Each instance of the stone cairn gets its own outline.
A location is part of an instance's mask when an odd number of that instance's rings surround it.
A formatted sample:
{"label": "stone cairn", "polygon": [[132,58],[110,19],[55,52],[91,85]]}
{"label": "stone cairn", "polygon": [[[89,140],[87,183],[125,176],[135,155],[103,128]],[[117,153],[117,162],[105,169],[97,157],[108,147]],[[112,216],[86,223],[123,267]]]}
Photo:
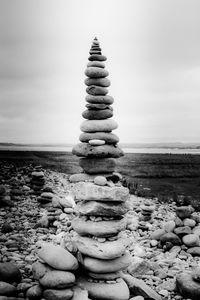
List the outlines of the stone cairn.
{"label": "stone cairn", "polygon": [[139,218],[140,221],[149,222],[153,222],[153,213],[155,210],[155,205],[148,200],[145,200],[143,204],[140,206],[141,210]]}
{"label": "stone cairn", "polygon": [[44,187],[45,183],[45,179],[44,172],[43,172],[41,167],[40,166],[36,166],[33,171],[31,175],[32,179],[31,177],[31,182],[32,188],[34,192],[34,194],[39,195],[41,194],[41,192]]}
{"label": "stone cairn", "polygon": [[163,228],[159,229],[152,233],[151,239],[159,241],[160,245],[167,251],[171,249],[173,246],[178,245],[183,247],[181,248],[188,253],[194,256],[200,256],[200,221],[199,216],[194,213],[194,207],[190,206],[181,206],[176,208],[176,215],[174,220],[169,221],[164,224]]}
{"label": "stone cairn", "polygon": [[78,216],[73,220],[72,225],[76,233],[73,239],[78,251],[79,262],[82,266],[82,273],[77,280],[77,284],[82,288],[88,290],[89,296],[93,299],[129,300],[129,289],[127,285],[120,275],[120,271],[126,269],[131,261],[131,256],[127,248],[130,242],[125,233],[126,225],[126,219],[124,216],[128,209],[127,201],[130,197],[128,189],[122,186],[120,179],[120,174],[115,173],[116,164],[115,159],[123,155],[122,151],[117,145],[119,138],[111,132],[118,127],[117,123],[112,119],[113,111],[111,105],[114,101],[112,97],[108,95],[108,88],[110,85],[110,81],[107,77],[109,74],[105,67],[106,57],[102,55],[98,40],[95,37],[90,52],[89,60],[85,74],[87,77],[85,80],[87,96],[86,97],[86,109],[82,115],[86,120],[81,125],[82,133],[79,138],[81,143],[77,144],[73,149],[73,154],[80,157],[79,164],[85,172],[71,176],[70,180],[74,182],[73,192],[77,203],[77,210]]}

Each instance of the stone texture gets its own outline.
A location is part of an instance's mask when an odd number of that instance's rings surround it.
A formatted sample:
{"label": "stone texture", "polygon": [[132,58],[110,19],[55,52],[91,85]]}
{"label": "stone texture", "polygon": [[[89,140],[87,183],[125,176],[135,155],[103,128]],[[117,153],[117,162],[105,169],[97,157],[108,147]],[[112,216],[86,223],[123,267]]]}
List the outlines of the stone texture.
{"label": "stone texture", "polygon": [[125,230],[127,223],[126,218],[120,219],[122,220],[101,221],[96,222],[90,221],[91,220],[86,221],[82,218],[74,218],[72,222],[73,229],[80,235],[91,235],[99,237],[109,237],[115,235],[124,230]]}
{"label": "stone texture", "polygon": [[129,207],[127,203],[121,203],[117,204],[116,202],[106,202],[88,201],[82,201],[77,204],[77,209],[81,215],[93,216],[116,217],[124,215],[129,209]]}
{"label": "stone texture", "polygon": [[72,152],[75,155],[80,157],[95,158],[110,158],[108,157],[118,158],[124,155],[123,151],[119,148],[117,146],[109,145],[96,146],[92,146],[87,143],[79,143],[73,147]]}
{"label": "stone texture", "polygon": [[89,140],[89,144],[93,146],[100,146],[105,144],[105,141],[96,139],[91,139],[93,140]]}
{"label": "stone texture", "polygon": [[182,207],[177,207],[176,212],[177,216],[181,219],[189,218],[194,211],[193,207],[189,206],[180,206]]}
{"label": "stone texture", "polygon": [[81,125],[81,130],[84,132],[90,132],[88,133],[97,132],[109,132],[117,128],[118,126],[117,122],[112,119],[108,119],[104,120],[88,120],[84,121]]}
{"label": "stone texture", "polygon": [[105,186],[99,186],[89,182],[83,183],[85,182],[80,182],[73,185],[73,192],[77,200],[84,200],[91,201],[89,200],[103,201],[107,201],[124,202],[130,198],[128,197],[130,197],[128,188],[127,188],[120,186],[115,186],[111,187]]}
{"label": "stone texture", "polygon": [[40,263],[42,262],[36,261],[38,262],[34,262],[32,266],[32,271],[34,279],[38,280],[44,276],[47,272],[52,270],[52,268],[46,264]]}
{"label": "stone texture", "polygon": [[103,243],[101,243],[94,239],[88,237],[84,237],[80,236],[77,233],[77,235],[74,239],[76,246],[81,253],[95,258],[108,260],[116,258],[121,256],[125,253],[126,249],[131,243],[130,239],[126,237],[122,237],[117,240],[111,241],[107,241]]}
{"label": "stone texture", "polygon": [[84,81],[87,86],[94,85],[104,87],[109,87],[110,85],[111,84],[109,79],[107,78],[86,78],[85,81]]}
{"label": "stone texture", "polygon": [[160,239],[166,232],[163,228],[162,229],[158,229],[154,231],[151,235],[151,239],[154,240],[160,240]]}
{"label": "stone texture", "polygon": [[55,270],[47,272],[41,279],[40,277],[39,281],[40,283],[43,287],[53,289],[61,289],[65,288],[70,287],[75,283],[75,277],[73,273],[66,271],[62,271]]}
{"label": "stone texture", "polygon": [[114,100],[112,96],[108,95],[104,96],[96,95],[98,96],[88,95],[87,95],[85,99],[88,103],[95,104],[95,103],[108,104],[108,105],[113,104]]}
{"label": "stone texture", "polygon": [[88,109],[91,110],[98,110],[111,109],[109,110],[113,111],[113,109],[110,105],[101,103],[88,103],[84,106]]}
{"label": "stone texture", "polygon": [[34,285],[28,289],[26,293],[26,298],[27,298],[31,300],[36,300],[36,299],[40,300],[42,297],[42,289],[40,285]]}
{"label": "stone texture", "polygon": [[200,282],[200,267],[195,267],[192,271],[192,276],[193,280],[196,280],[194,281]]}
{"label": "stone texture", "polygon": [[0,263],[0,281],[9,282],[7,283],[12,283],[14,282],[19,283],[21,281],[22,277],[21,273],[19,269],[15,264],[8,262],[3,262],[5,263]]}
{"label": "stone texture", "polygon": [[177,289],[178,289],[181,294],[184,298],[189,298],[193,300],[199,300],[200,298],[200,283],[197,282],[193,280],[191,272],[183,272],[179,274],[178,274],[176,278]]}
{"label": "stone texture", "polygon": [[193,256],[200,256],[200,247],[192,247],[188,249],[187,252],[188,253],[192,255]]}
{"label": "stone texture", "polygon": [[56,269],[61,270],[74,270],[78,268],[78,264],[77,260],[70,252],[58,245],[56,246],[50,243],[43,243],[41,247],[38,252],[38,256],[45,262],[49,265]]}
{"label": "stone texture", "polygon": [[115,171],[116,164],[115,159],[111,158],[101,158],[97,159],[93,158],[82,158],[79,160],[79,164],[83,169],[86,173],[91,174],[110,173],[111,173],[114,171]]}
{"label": "stone texture", "polygon": [[98,175],[100,176],[96,176],[94,179],[94,184],[102,186],[108,185],[106,184],[108,183],[106,177],[102,176]]}
{"label": "stone texture", "polygon": [[87,109],[89,110],[85,110],[82,114],[83,118],[90,120],[99,120],[111,118],[113,115],[113,111],[109,109],[97,110]]}
{"label": "stone texture", "polygon": [[77,284],[81,287],[85,288],[88,290],[89,296],[97,300],[103,300],[107,299],[112,300],[128,300],[130,295],[129,290],[126,283],[125,284],[124,280],[119,280],[121,281],[111,284],[109,284],[101,282],[90,282],[85,278],[82,277],[77,280]]}
{"label": "stone texture", "polygon": [[14,296],[17,292],[17,291],[16,287],[6,282],[0,281],[0,297],[1,295],[4,296]]}
{"label": "stone texture", "polygon": [[94,278],[92,279],[102,280],[106,280],[110,281],[111,279],[111,281],[121,277],[120,274],[122,273],[118,272],[112,273],[111,272],[107,273],[96,273],[88,272],[89,277]]}
{"label": "stone texture", "polygon": [[87,67],[94,67],[105,68],[105,64],[103,62],[97,61],[89,61],[87,65]]}
{"label": "stone texture", "polygon": [[85,71],[85,75],[91,78],[103,78],[108,76],[109,74],[109,73],[106,69],[97,67],[88,67]]}
{"label": "stone texture", "polygon": [[173,245],[181,245],[181,241],[179,237],[175,234],[170,232],[169,233],[165,233],[165,234],[161,236],[160,240],[162,244],[166,244],[167,242],[172,244]]}
{"label": "stone texture", "polygon": [[44,299],[49,300],[67,300],[72,298],[73,294],[73,293],[72,289],[64,289],[60,290],[50,289],[45,289],[43,295]]}
{"label": "stone texture", "polygon": [[75,286],[72,288],[73,292],[73,296],[71,300],[89,300],[88,295],[88,291],[77,286]]}
{"label": "stone texture", "polygon": [[106,95],[108,94],[108,90],[107,88],[94,85],[90,85],[92,86],[88,86],[86,89],[86,92],[91,95]]}
{"label": "stone texture", "polygon": [[174,229],[174,233],[177,235],[181,238],[185,235],[191,234],[192,232],[191,228],[188,226],[181,226],[183,227],[178,227]]}
{"label": "stone texture", "polygon": [[98,259],[87,256],[84,257],[82,261],[84,268],[91,272],[102,274],[103,273],[110,273],[115,272],[126,269],[131,263],[132,258],[129,252],[130,251],[125,251],[124,255],[118,258],[110,260],[106,260]]}
{"label": "stone texture", "polygon": [[200,246],[200,241],[198,236],[194,234],[190,234],[183,236],[182,240],[185,245],[189,247],[191,247]]}
{"label": "stone texture", "polygon": [[90,56],[89,56],[88,60],[91,61],[106,61],[107,60],[106,56],[102,55],[99,55],[95,54]]}

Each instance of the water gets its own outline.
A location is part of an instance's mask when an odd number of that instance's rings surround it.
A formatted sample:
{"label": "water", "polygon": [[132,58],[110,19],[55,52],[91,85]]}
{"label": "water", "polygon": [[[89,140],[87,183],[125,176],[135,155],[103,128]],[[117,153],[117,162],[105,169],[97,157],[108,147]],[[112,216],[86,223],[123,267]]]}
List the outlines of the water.
{"label": "water", "polygon": [[[139,153],[164,154],[168,153],[175,154],[194,154],[199,155],[200,153],[200,149],[191,149],[187,148],[183,149],[179,148],[123,148],[124,153]],[[9,151],[40,151],[59,152],[70,152],[72,151],[72,147],[66,146],[0,146],[0,150]]]}

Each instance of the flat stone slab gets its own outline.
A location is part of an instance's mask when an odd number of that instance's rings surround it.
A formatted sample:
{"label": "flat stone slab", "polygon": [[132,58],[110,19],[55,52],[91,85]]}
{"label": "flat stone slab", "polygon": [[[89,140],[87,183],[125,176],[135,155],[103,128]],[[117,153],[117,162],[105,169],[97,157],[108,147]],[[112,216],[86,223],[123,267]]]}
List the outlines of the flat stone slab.
{"label": "flat stone slab", "polygon": [[97,158],[110,158],[108,157],[118,158],[124,155],[123,151],[118,147],[116,146],[110,145],[104,144],[106,145],[97,146],[93,146],[87,143],[79,143],[73,147],[72,152],[75,155],[80,157]]}
{"label": "flat stone slab", "polygon": [[107,260],[114,259],[118,257],[120,257],[125,253],[126,249],[131,243],[130,239],[125,236],[113,241],[106,241],[102,243],[92,238],[86,237],[81,236],[77,234],[74,238],[75,245],[82,254],[96,258],[101,259]]}
{"label": "flat stone slab", "polygon": [[79,212],[79,214],[89,216],[97,216],[112,217],[116,217],[124,215],[130,209],[127,203],[125,202],[115,203],[117,202],[106,202],[88,201],[82,201],[78,203],[76,207]]}
{"label": "flat stone slab", "polygon": [[115,159],[111,158],[81,158],[80,160],[79,158],[79,163],[80,167],[82,167],[85,172],[89,174],[109,173],[110,173],[114,172],[116,167],[116,163]]}
{"label": "flat stone slab", "polygon": [[106,132],[96,132],[94,133],[83,133],[79,136],[79,140],[82,142],[88,142],[89,140],[96,139],[104,140],[107,144],[115,144],[119,142],[119,139],[115,134]]}
{"label": "flat stone slab", "polygon": [[77,285],[88,290],[89,296],[90,297],[92,297],[92,299],[101,300],[109,299],[110,300],[128,300],[130,295],[128,287],[124,280],[121,279],[119,282],[108,284],[109,283],[99,282],[91,282],[87,280],[87,278],[82,277],[81,279],[81,277],[77,279]]}
{"label": "flat stone slab", "polygon": [[82,123],[80,129],[84,132],[110,132],[115,129],[117,129],[118,125],[116,121],[112,119],[107,119],[105,120],[87,120]]}
{"label": "flat stone slab", "polygon": [[80,235],[91,235],[99,237],[108,237],[116,235],[120,232],[124,230],[125,230],[127,224],[127,220],[128,219],[124,218],[120,220],[102,221],[94,222],[90,220],[85,221],[83,218],[79,217],[73,219],[72,224],[74,230]]}
{"label": "flat stone slab", "polygon": [[87,256],[83,257],[83,259],[81,263],[84,267],[86,269],[91,272],[102,274],[103,273],[110,273],[115,272],[126,269],[131,263],[132,259],[131,255],[130,255],[129,251],[125,251],[124,255],[118,258],[110,260],[105,260],[94,258]]}
{"label": "flat stone slab", "polygon": [[128,188],[115,186],[114,187],[104,186],[95,185],[95,184],[88,182],[80,182],[75,184],[74,183],[73,191],[73,195],[74,193],[76,199],[79,200],[85,200],[89,201],[92,200],[101,201],[105,201],[124,202],[130,198],[128,197],[130,197]]}
{"label": "flat stone slab", "polygon": [[111,96],[110,95],[102,96],[98,95],[100,96],[87,95],[85,99],[88,103],[95,104],[95,103],[110,104],[108,105],[113,104],[114,100],[115,99]]}

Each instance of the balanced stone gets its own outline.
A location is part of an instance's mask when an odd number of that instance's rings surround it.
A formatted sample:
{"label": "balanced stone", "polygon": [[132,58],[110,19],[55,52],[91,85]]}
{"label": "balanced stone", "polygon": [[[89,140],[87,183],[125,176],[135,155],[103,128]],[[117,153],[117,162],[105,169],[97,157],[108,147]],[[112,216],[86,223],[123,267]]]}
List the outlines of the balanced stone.
{"label": "balanced stone", "polygon": [[101,95],[97,96],[87,95],[85,99],[87,102],[92,104],[99,103],[106,104],[110,105],[113,104],[114,100],[113,97],[108,95],[104,96],[99,96]]}
{"label": "balanced stone", "polygon": [[176,209],[176,213],[178,217],[182,219],[189,218],[194,211],[193,207],[189,206],[180,206],[182,207],[177,207]]}
{"label": "balanced stone", "polygon": [[96,132],[94,133],[83,133],[79,136],[79,140],[82,142],[89,142],[89,140],[96,139],[104,140],[107,144],[115,144],[119,142],[119,139],[115,134],[106,132]]}
{"label": "balanced stone", "polygon": [[[85,79],[85,83],[87,86],[94,85],[104,87],[109,87],[110,85],[110,80],[107,78],[87,78]],[[104,70],[103,68],[102,70]]]}
{"label": "balanced stone", "polygon": [[53,289],[45,289],[43,293],[43,298],[47,300],[66,300],[71,299],[73,295],[73,291],[70,289],[63,289],[59,290]]}
{"label": "balanced stone", "polygon": [[58,245],[56,245],[56,246],[50,243],[43,243],[41,247],[38,252],[38,256],[45,262],[49,265],[56,269],[61,270],[74,270],[78,268],[78,262],[77,260],[70,252]]}
{"label": "balanced stone", "polygon": [[90,61],[106,61],[107,60],[106,56],[102,55],[98,55],[94,54],[92,55],[87,59]]}
{"label": "balanced stone", "polygon": [[122,237],[117,240],[111,241],[107,241],[103,243],[101,243],[96,240],[92,238],[86,237],[81,236],[77,234],[76,238],[74,240],[75,244],[79,251],[85,255],[100,259],[108,260],[120,257],[125,253],[126,249],[131,243],[130,239],[126,237]]}
{"label": "balanced stone", "polygon": [[105,141],[96,139],[91,139],[93,140],[89,140],[89,144],[93,146],[98,146],[106,144],[105,143]]}
{"label": "balanced stone", "polygon": [[88,271],[101,274],[102,273],[110,273],[115,272],[126,269],[131,263],[132,259],[131,255],[130,255],[129,251],[125,251],[125,252],[121,257],[110,260],[105,260],[94,258],[87,256],[85,256],[81,262],[85,269],[89,270]]}
{"label": "balanced stone", "polygon": [[102,237],[109,237],[115,235],[116,235],[120,232],[126,229],[127,222],[126,218],[120,219],[122,220],[101,221],[96,222],[90,221],[91,220],[86,221],[82,218],[75,218],[72,222],[73,229],[80,235],[90,235]]}
{"label": "balanced stone", "polygon": [[92,279],[103,280],[109,280],[107,281],[118,279],[116,278],[120,278],[120,272],[110,273],[100,273],[102,274],[98,273],[88,272],[89,277],[94,278]]}
{"label": "balanced stone", "polygon": [[38,261],[34,263],[33,262],[32,268],[33,278],[37,280],[38,280],[43,277],[46,273],[53,270],[51,267],[46,264],[42,263]]}
{"label": "balanced stone", "polygon": [[87,67],[94,67],[105,68],[105,64],[103,62],[99,61],[90,61],[89,63],[88,61]]}
{"label": "balanced stone", "polygon": [[181,226],[183,227],[178,227],[174,229],[174,233],[180,237],[182,238],[183,236],[191,234],[192,232],[191,228],[188,226]]}
{"label": "balanced stone", "polygon": [[90,85],[92,86],[88,86],[86,89],[86,92],[91,95],[104,95],[108,94],[108,90],[107,88],[94,85]]}
{"label": "balanced stone", "polygon": [[110,105],[101,103],[88,103],[84,106],[90,110],[103,110],[108,109],[112,111],[113,111],[113,109]]}
{"label": "balanced stone", "polygon": [[88,201],[92,200],[101,201],[107,201],[124,202],[129,199],[129,189],[121,186],[115,186],[111,187],[107,186],[99,186],[89,182],[80,182],[75,184],[74,183],[73,191],[77,200],[84,200]]}
{"label": "balanced stone", "polygon": [[94,158],[82,158],[80,159],[79,160],[79,165],[83,168],[86,173],[93,174],[107,173],[111,173],[115,170],[116,164],[115,159],[111,158],[98,158],[100,159]]}
{"label": "balanced stone", "polygon": [[40,284],[44,287],[47,288],[52,288],[61,289],[65,288],[70,287],[75,283],[75,278],[74,274],[70,272],[64,271],[53,270],[46,273],[43,277],[39,279]]}
{"label": "balanced stone", "polygon": [[87,120],[82,123],[80,129],[84,132],[90,132],[88,133],[97,132],[109,132],[117,128],[118,126],[117,122],[112,119],[107,119],[105,120]]}
{"label": "balanced stone", "polygon": [[96,146],[94,147],[87,143],[80,143],[76,145],[75,145],[73,149],[72,148],[72,153],[80,157],[95,158],[110,158],[108,157],[118,158],[124,155],[123,151],[118,147],[117,146],[105,144],[106,145]]}
{"label": "balanced stone", "polygon": [[98,185],[103,186],[107,185],[108,181],[107,183],[107,180],[105,176],[96,176],[94,179],[94,183]]}
{"label": "balanced stone", "polygon": [[109,109],[97,110],[93,110],[89,109],[91,110],[85,110],[82,114],[83,118],[91,120],[99,120],[111,118],[113,115],[113,111]]}
{"label": "balanced stone", "polygon": [[129,209],[129,205],[128,207],[127,203],[122,202],[118,204],[115,203],[117,202],[106,202],[88,201],[82,201],[77,204],[77,208],[80,214],[82,215],[91,216],[89,215],[96,216],[104,216],[116,217],[124,215]]}
{"label": "balanced stone", "polygon": [[103,68],[95,67],[88,67],[85,72],[85,75],[91,78],[100,78],[104,77],[103,78],[108,76],[109,74],[109,72]]}
{"label": "balanced stone", "polygon": [[22,277],[21,273],[18,267],[14,264],[10,262],[3,262],[5,263],[0,263],[0,281],[2,281],[10,283],[16,282],[17,283],[21,281]]}
{"label": "balanced stone", "polygon": [[88,295],[97,300],[103,300],[107,299],[112,300],[128,300],[130,295],[128,287],[124,280],[121,279],[120,281],[110,284],[102,282],[93,282],[89,281],[85,278],[82,277],[77,280],[78,287],[79,286],[87,289],[89,293],[90,294]]}

